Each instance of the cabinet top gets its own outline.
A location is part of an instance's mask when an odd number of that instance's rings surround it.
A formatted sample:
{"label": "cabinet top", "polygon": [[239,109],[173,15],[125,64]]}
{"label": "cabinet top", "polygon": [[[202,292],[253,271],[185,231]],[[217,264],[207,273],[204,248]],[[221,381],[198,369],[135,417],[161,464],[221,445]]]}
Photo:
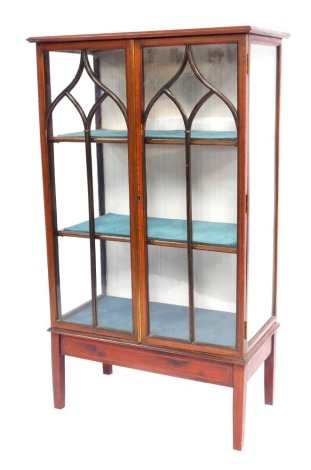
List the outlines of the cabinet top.
{"label": "cabinet top", "polygon": [[231,27],[218,27],[210,28],[188,29],[153,31],[127,32],[119,33],[88,34],[55,36],[30,37],[26,39],[30,42],[40,43],[61,42],[70,42],[91,41],[106,40],[129,39],[158,38],[171,37],[194,36],[242,34],[250,34],[269,37],[280,38],[286,38],[290,36],[288,33],[274,31],[248,26],[235,26]]}

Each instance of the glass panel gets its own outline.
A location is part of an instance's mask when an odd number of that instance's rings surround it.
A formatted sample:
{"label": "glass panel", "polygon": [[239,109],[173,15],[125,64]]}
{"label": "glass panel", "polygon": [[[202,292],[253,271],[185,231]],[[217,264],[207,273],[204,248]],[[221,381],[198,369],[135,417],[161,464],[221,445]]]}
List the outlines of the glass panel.
{"label": "glass panel", "polygon": [[166,337],[185,340],[189,340],[188,276],[187,269],[187,251],[184,249],[167,247],[153,246],[148,245],[148,252],[149,284],[149,331],[150,335]]}
{"label": "glass panel", "polygon": [[101,241],[97,240],[97,263],[98,289],[97,306],[98,326],[105,328],[130,332],[133,332],[132,309],[131,261],[130,256],[130,244],[110,241]]}
{"label": "glass panel", "polygon": [[[144,97],[146,106],[152,98],[164,84],[168,82],[178,71],[182,63],[185,50],[185,46],[169,46],[165,47],[147,47],[143,49],[144,77]],[[166,112],[162,112],[163,116],[165,116]]]}
{"label": "glass panel", "polygon": [[[237,45],[234,43],[226,43],[222,44],[192,45],[194,58],[197,66],[203,76],[208,80],[211,85],[215,87],[231,101],[236,108],[237,106]],[[215,117],[217,117],[219,113],[215,112]]]}
{"label": "glass panel", "polygon": [[[80,56],[79,51],[75,53],[55,52],[49,52],[50,70],[51,70],[50,83],[51,101],[53,102],[72,82],[79,69],[80,63]],[[53,135],[66,134],[64,133],[83,129],[83,121],[77,109],[67,97],[63,96],[53,110]],[[94,88],[90,83],[84,70],[78,83],[71,91],[72,96],[77,100],[86,111],[90,109],[94,102]]]}
{"label": "glass panel", "polygon": [[[94,61],[98,60],[99,74],[100,80],[124,105],[126,102],[126,82],[125,59],[125,50],[113,50],[115,49],[96,52]],[[101,106],[101,112],[100,125],[96,126],[104,129],[119,130],[127,130],[126,120],[119,106],[121,103],[117,103],[109,96],[103,103]]]}
{"label": "glass panel", "polygon": [[92,310],[90,302],[91,296],[91,281],[90,258],[90,244],[88,239],[59,237],[59,260],[60,282],[59,297],[58,301],[59,309],[59,320],[67,321],[75,323],[80,323],[88,325],[92,325]]}
{"label": "glass panel", "polygon": [[[178,112],[176,112],[176,107],[174,103],[166,96],[161,96],[156,102],[150,111],[148,119],[146,125],[146,137],[167,137],[163,131],[167,131],[184,130],[184,123],[181,114]],[[184,132],[181,136],[184,137]]]}
{"label": "glass panel", "polygon": [[66,143],[66,145],[54,145],[55,184],[56,188],[57,215],[58,221],[58,229],[62,230],[63,228],[80,221],[84,221],[88,219],[87,178],[85,168],[85,151],[84,146],[71,143]]}
{"label": "glass panel", "polygon": [[[192,128],[194,131],[206,131],[218,133],[222,136],[232,138],[236,138],[236,125],[231,111],[225,103],[215,95],[214,95],[204,103],[197,113],[193,122]],[[195,132],[191,133],[195,137]]]}
{"label": "glass panel", "polygon": [[223,146],[193,146],[191,148],[191,171],[192,205],[193,235],[193,241],[215,245],[236,246],[237,234],[236,226],[237,218],[237,151],[235,147]]}
{"label": "glass panel", "polygon": [[[129,196],[128,173],[128,151],[126,143],[118,144],[118,138],[127,136],[126,110],[125,61],[125,50],[107,50],[50,52],[51,84],[51,98],[50,115],[53,120],[53,135],[61,139],[84,139],[84,125],[93,129],[92,136],[114,139],[114,144],[92,144],[93,164],[93,193],[98,192],[99,197],[93,197],[94,211],[95,218],[102,217],[108,213],[112,213],[112,220],[101,220],[96,220],[96,232],[101,233],[115,234],[115,229],[110,226],[115,223],[116,214],[122,215],[121,226],[126,228],[119,234],[129,236]],[[67,142],[65,147],[55,145],[56,196],[58,208],[58,228],[74,231],[85,232],[89,230],[88,218],[87,179],[85,169],[85,148]],[[96,112],[91,110],[96,102]],[[66,126],[72,126],[70,132]]]}
{"label": "glass panel", "polygon": [[195,340],[202,343],[207,343],[231,347],[235,347],[236,325],[236,255],[217,252],[194,250],[193,255],[194,283],[194,302]]}
{"label": "glass panel", "polygon": [[[129,243],[107,242],[96,240],[97,287],[97,326],[110,329],[131,332],[133,328],[132,317],[130,247]],[[89,240],[77,238],[65,238],[60,238],[59,250],[60,256],[60,288],[61,309],[60,320],[86,325],[93,325],[91,292],[90,257]]]}
{"label": "glass panel", "polygon": [[[83,138],[86,118],[89,126],[93,131],[90,136],[106,136],[109,129],[108,136],[119,137],[127,137],[126,111],[125,58],[125,51],[112,49],[100,51],[67,51],[49,52],[51,75],[51,96],[53,115],[53,136],[69,137]],[[98,105],[96,112],[96,119],[92,108],[96,101]],[[100,129],[105,129],[101,133]]]}
{"label": "glass panel", "polygon": [[[146,132],[147,138],[152,130],[184,130],[186,121],[191,118],[193,122],[191,126],[194,131],[202,131],[233,132],[236,138],[236,126],[234,116],[234,110],[237,105],[237,44],[205,44],[203,45],[155,47],[145,48],[143,53],[144,65],[144,87],[145,107],[148,117],[146,124]],[[198,109],[190,116],[196,105],[198,105]],[[195,132],[191,135],[195,138]]]}
{"label": "glass panel", "polygon": [[[93,186],[94,198],[95,232],[104,234],[129,237],[129,190],[127,145],[121,144],[98,144],[98,158],[96,158],[96,151],[95,144],[92,144],[93,162]],[[70,143],[63,145],[55,145],[55,169],[56,195],[58,214],[58,229],[74,232],[89,233],[88,212],[88,201],[85,152],[84,146]]]}
{"label": "glass panel", "polygon": [[[186,185],[184,148],[182,146],[146,145],[146,169],[147,191],[147,211],[148,219],[147,223],[148,231],[148,237],[152,238],[172,240],[180,240],[180,234],[174,230],[180,220],[186,220]],[[182,234],[182,238],[185,242],[185,234]]]}
{"label": "glass panel", "polygon": [[[116,144],[92,144],[93,182],[95,226],[95,233],[113,236],[130,237],[129,211],[129,190],[128,167],[128,150],[127,145],[114,143]],[[62,216],[59,226],[67,231],[72,232],[89,233],[87,198],[87,185],[85,171],[85,155],[81,155],[84,159],[78,160],[76,153],[70,157],[70,153],[64,151],[69,145],[83,153],[83,149],[75,144],[66,144],[62,149],[63,157],[58,159],[60,168],[57,173],[57,193],[59,212]],[[72,210],[73,205],[76,211]],[[65,224],[61,223],[64,219]],[[58,184],[59,179],[61,184]]]}
{"label": "glass panel", "polygon": [[102,145],[103,161],[104,165],[102,169],[104,181],[103,181],[105,193],[105,213],[114,213],[118,214],[129,215],[129,187],[128,150],[127,145],[114,143],[115,144],[106,144]]}
{"label": "glass panel", "polygon": [[275,138],[276,94],[276,48],[272,46],[255,45],[251,44],[250,75],[250,114],[249,194],[248,245],[249,249],[248,266],[248,292],[247,296],[248,314],[248,330],[250,339],[273,314],[274,244],[275,202]]}
{"label": "glass panel", "polygon": [[[210,146],[191,146],[191,171],[193,238],[193,242],[235,247],[237,238],[236,220],[237,214],[237,163],[235,147]],[[146,145],[147,212],[148,216],[147,223],[149,238],[163,240],[187,241],[186,212],[186,169],[184,151],[183,146],[166,145]]]}

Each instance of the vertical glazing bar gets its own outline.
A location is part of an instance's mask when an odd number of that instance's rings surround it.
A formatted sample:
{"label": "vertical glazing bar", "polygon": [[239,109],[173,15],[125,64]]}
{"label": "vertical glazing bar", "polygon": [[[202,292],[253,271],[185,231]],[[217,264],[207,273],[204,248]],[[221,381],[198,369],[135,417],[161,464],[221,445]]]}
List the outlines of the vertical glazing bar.
{"label": "vertical glazing bar", "polygon": [[[98,195],[99,212],[99,216],[105,214],[105,199],[104,176],[104,158],[103,143],[96,143],[97,167]],[[107,267],[106,260],[106,242],[100,239],[100,258],[101,274],[100,272],[101,280],[101,288],[102,294],[106,295],[106,271]],[[94,57],[94,74],[100,82],[100,62],[98,57]],[[100,129],[102,127],[101,112],[100,107],[96,112],[95,117],[96,129]],[[101,98],[102,92],[99,87],[95,85],[95,100],[96,102]]]}
{"label": "vertical glazing bar", "polygon": [[88,125],[85,131],[85,141],[86,161],[87,175],[88,197],[89,223],[90,249],[91,282],[92,304],[92,323],[93,327],[97,327],[97,309],[96,266],[95,238],[94,206],[93,195],[93,183],[91,146],[90,129]]}
{"label": "vertical glazing bar", "polygon": [[186,169],[186,177],[187,219],[187,244],[188,266],[188,277],[189,299],[189,336],[190,342],[194,342],[195,337],[194,330],[194,295],[193,290],[194,286],[193,271],[193,263],[192,240],[192,212],[191,189],[191,151],[190,147],[191,139],[191,132],[189,128],[186,131],[185,145]]}
{"label": "vertical glazing bar", "polygon": [[[102,147],[103,149],[103,144],[96,144],[97,150],[97,171],[98,189],[99,211],[99,215],[105,215],[105,206],[104,171],[103,152]],[[101,290],[102,294],[106,295],[107,275],[106,247],[106,243],[104,240],[100,240],[100,261],[101,271],[100,275],[101,279]]]}

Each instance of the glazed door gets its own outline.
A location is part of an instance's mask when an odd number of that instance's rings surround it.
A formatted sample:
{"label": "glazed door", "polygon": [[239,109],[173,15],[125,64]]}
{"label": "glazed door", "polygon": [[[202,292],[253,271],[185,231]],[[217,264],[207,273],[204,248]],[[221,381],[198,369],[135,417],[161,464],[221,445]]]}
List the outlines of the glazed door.
{"label": "glazed door", "polygon": [[238,43],[217,38],[195,38],[187,43],[183,40],[159,41],[143,41],[139,51],[143,74],[142,97],[143,158],[142,165],[144,177],[144,211],[146,274],[146,296],[143,308],[143,341],[149,343],[203,350],[224,348],[226,352],[237,349],[237,268],[238,238],[237,215],[238,173],[238,60],[239,52]]}
{"label": "glazed door", "polygon": [[133,229],[136,225],[135,216],[130,216],[130,209],[136,190],[131,175],[133,171],[130,154],[133,117],[131,109],[132,83],[132,58],[128,41],[74,44],[72,50],[61,49],[61,45],[42,47],[42,59],[45,65],[45,88],[46,116],[41,117],[42,126],[46,127],[46,151],[43,155],[47,193],[49,197],[47,208],[47,224],[53,227],[53,235],[49,240],[49,267],[52,286],[52,325],[75,330],[96,330],[96,333],[125,338],[137,338],[137,322],[135,312],[137,308],[135,268],[133,238]]}

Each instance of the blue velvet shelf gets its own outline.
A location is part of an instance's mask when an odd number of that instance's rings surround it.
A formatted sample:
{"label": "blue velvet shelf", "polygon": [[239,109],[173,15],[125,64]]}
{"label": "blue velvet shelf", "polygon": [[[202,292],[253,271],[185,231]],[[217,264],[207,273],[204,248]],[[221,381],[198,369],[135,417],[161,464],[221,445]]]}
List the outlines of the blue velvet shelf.
{"label": "blue velvet shelf", "polygon": [[[237,140],[237,131],[207,131],[191,130],[191,138],[194,139],[217,140]],[[155,139],[185,139],[185,130],[148,130],[144,133],[146,138]],[[97,130],[91,130],[91,139],[127,139],[127,130],[95,129]],[[84,132],[73,132],[75,133],[62,134],[59,138],[84,138]]]}
{"label": "blue velvet shelf", "polygon": [[[195,334],[195,342],[214,344],[230,347],[235,347],[236,314],[232,313],[199,308],[195,308],[194,312]],[[156,302],[149,302],[150,334],[152,336],[173,338],[181,340],[189,341],[189,311],[188,307]],[[131,299],[111,296],[99,296],[97,299],[97,305],[98,327],[121,331],[132,332],[132,303]],[[87,302],[81,306],[64,316],[63,320],[75,323],[87,325],[92,325],[92,313],[91,302]]]}
{"label": "blue velvet shelf", "polygon": [[[217,245],[229,247],[235,247],[237,240],[237,229],[236,224],[228,223],[211,222],[193,221],[192,225],[193,235],[193,242],[211,245]],[[182,242],[186,242],[187,238],[187,224],[185,220],[147,217],[147,233],[149,239]],[[129,216],[113,213],[109,213],[95,219],[95,233],[110,236],[115,236],[130,237]],[[89,222],[86,221],[81,223],[64,228],[65,231],[89,233]]]}

